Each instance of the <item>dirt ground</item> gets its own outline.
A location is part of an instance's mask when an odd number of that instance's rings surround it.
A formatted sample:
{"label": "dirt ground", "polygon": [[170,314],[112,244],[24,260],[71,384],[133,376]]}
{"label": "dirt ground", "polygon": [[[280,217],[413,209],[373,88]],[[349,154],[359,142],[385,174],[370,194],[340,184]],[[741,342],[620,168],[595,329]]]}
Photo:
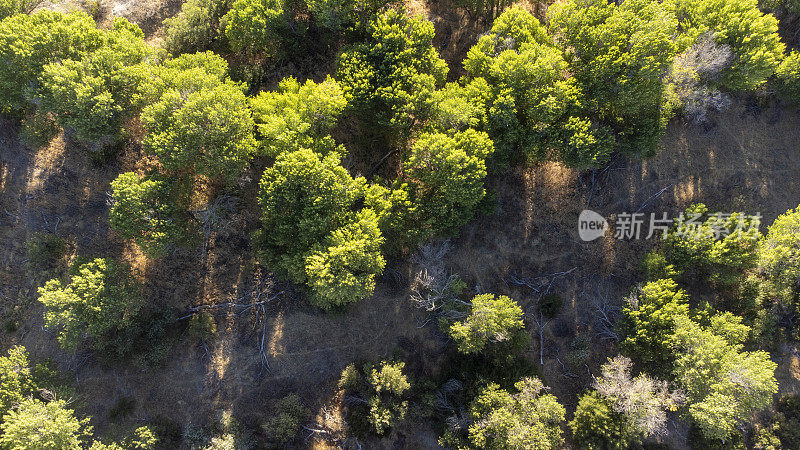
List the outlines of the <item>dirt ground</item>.
{"label": "dirt ground", "polygon": [[[21,326],[13,333],[0,332],[0,351],[16,343],[26,345],[35,360],[50,358],[73,375],[83,414],[90,415],[100,435],[157,418],[168,418],[182,425],[226,410],[246,423],[255,423],[264,413],[269,400],[295,391],[317,412],[318,422],[335,422],[336,380],[346,364],[408,354],[421,361],[435,361],[447,343],[422,312],[412,307],[408,297],[408,263],[392,261],[374,296],[353,306],[346,314],[329,315],[308,305],[290,287],[277,282],[267,294],[282,292],[266,309],[266,322],[257,321],[256,312],[220,314],[217,337],[201,344],[186,338],[169,353],[164,366],[146,372],[134,366],[108,368],[88,354],[68,354],[58,348],[54,335],[45,329],[35,299],[35,284],[27,277],[25,242],[36,231],[54,232],[69,243],[71,254],[118,257],[130,263],[146,283],[147,300],[184,309],[201,304],[218,304],[241,298],[253,285],[257,270],[247,246],[247,233],[255,226],[252,213],[254,182],[246,185],[225,224],[209,243],[208,252],[184,251],[158,263],[147,262],[109,230],[107,197],[110,181],[121,171],[135,169],[140,149],[127,148],[121,158],[102,166],[94,165],[83,151],[61,135],[43,148],[27,148],[20,143],[18,124],[0,117],[0,290],[4,316],[21,317]],[[606,171],[580,173],[552,162],[496,175],[487,182],[497,199],[497,209],[463,228],[445,262],[450,272],[459,273],[473,291],[511,295],[527,308],[537,298],[529,288],[514,285],[511,278],[529,278],[566,299],[560,315],[544,326],[542,343],[534,319],[527,322],[531,337],[530,358],[538,364],[541,351],[543,377],[570,412],[575,407],[576,396],[615,348],[600,336],[596,305],[605,301],[615,307],[638,278],[638,262],[654,242],[618,240],[608,237],[585,243],[577,236],[577,218],[582,209],[591,209],[610,219],[623,212],[668,213],[672,217],[691,202],[704,201],[711,210],[757,212],[763,215],[762,232],[778,215],[800,204],[800,113],[779,103],[760,108],[742,98],[729,110],[711,117],[711,123],[699,125],[673,119],[662,141],[663,149],[652,159],[641,161],[617,156]],[[451,79],[457,78],[464,52],[486,28],[465,18],[414,4],[437,25],[437,44],[451,67]],[[157,36],[159,20],[176,12],[180,3],[171,0],[163,5],[124,1],[103,4],[104,10],[125,16],[142,25],[149,36]],[[368,443],[369,448],[435,448],[435,433],[424,424],[397,431],[386,440]],[[784,348],[777,362],[782,392],[800,392],[800,359],[797,348]],[[580,333],[591,337],[591,354],[583,369],[565,366],[570,343]],[[119,399],[134,398],[134,412],[121,423],[110,423],[109,412]],[[268,357],[265,366],[258,349],[263,335]],[[323,446],[312,437],[303,443]],[[681,445],[675,434],[671,443]]]}

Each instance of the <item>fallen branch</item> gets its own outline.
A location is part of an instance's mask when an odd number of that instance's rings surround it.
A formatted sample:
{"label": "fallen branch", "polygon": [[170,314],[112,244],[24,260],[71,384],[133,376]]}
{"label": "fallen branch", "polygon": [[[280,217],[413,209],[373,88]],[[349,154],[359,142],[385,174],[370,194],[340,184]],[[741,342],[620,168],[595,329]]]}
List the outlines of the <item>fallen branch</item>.
{"label": "fallen branch", "polygon": [[664,193],[671,186],[667,186],[646,200],[645,201],[639,208],[635,213],[639,213],[641,210],[645,208],[650,201],[658,197]]}

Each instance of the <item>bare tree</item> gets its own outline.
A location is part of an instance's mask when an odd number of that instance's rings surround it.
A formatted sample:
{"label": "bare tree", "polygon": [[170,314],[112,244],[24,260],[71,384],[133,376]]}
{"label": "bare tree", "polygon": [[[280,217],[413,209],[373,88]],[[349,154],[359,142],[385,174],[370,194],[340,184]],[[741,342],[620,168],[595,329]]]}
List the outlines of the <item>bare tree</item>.
{"label": "bare tree", "polygon": [[235,196],[223,195],[199,209],[193,210],[191,215],[200,223],[203,239],[201,254],[205,254],[207,249],[211,234],[219,230],[224,222],[223,218],[235,211],[235,207],[238,200]]}
{"label": "bare tree", "polygon": [[614,410],[624,415],[635,432],[645,437],[662,436],[666,434],[667,428],[667,411],[684,401],[684,395],[678,391],[670,392],[666,382],[655,379],[643,374],[632,379],[631,370],[632,363],[630,359],[620,355],[608,361],[601,369],[601,377],[595,379],[594,386],[597,392],[609,402]]}
{"label": "bare tree", "polygon": [[[454,303],[469,304],[458,299],[454,290],[454,285],[459,279],[458,275],[448,273],[444,263],[444,258],[453,247],[448,240],[438,240],[426,244],[420,247],[419,251],[410,258],[414,268],[411,284],[411,291],[410,298],[415,306],[440,316],[444,314],[449,319],[457,320],[467,316],[453,308],[443,308]],[[430,319],[423,324],[427,324]]]}
{"label": "bare tree", "polygon": [[717,89],[709,87],[709,83],[717,79],[722,70],[730,66],[733,59],[733,53],[729,45],[716,43],[714,32],[707,32],[698,37],[694,45],[676,57],[672,66],[669,77],[669,81],[675,93],[681,101],[686,115],[697,123],[706,122],[708,111],[721,111],[727,108],[731,103],[730,97]]}

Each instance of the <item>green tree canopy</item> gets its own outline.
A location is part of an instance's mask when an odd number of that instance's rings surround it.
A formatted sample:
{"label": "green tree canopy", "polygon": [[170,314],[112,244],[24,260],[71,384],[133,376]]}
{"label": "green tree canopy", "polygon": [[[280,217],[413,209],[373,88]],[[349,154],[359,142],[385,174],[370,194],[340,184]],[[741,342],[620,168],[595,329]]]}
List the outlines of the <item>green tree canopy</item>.
{"label": "green tree canopy", "polygon": [[573,439],[578,448],[588,450],[620,450],[630,448],[631,443],[636,440],[624,414],[613,409],[609,401],[592,389],[580,396],[573,420],[569,424],[573,431]]}
{"label": "green tree canopy", "polygon": [[60,125],[75,132],[77,139],[95,149],[100,147],[118,140],[125,119],[138,114],[138,107],[134,103],[144,71],[135,67],[148,61],[157,62],[157,54],[144,40],[144,35],[139,27],[124,19],[116,18],[112,30],[104,33],[101,46],[95,50],[84,54],[78,59],[65,59],[45,65],[39,78],[40,88],[37,95],[37,100],[42,111],[52,113]]}
{"label": "green tree canopy", "polygon": [[759,244],[758,253],[758,263],[759,269],[768,281],[768,290],[783,304],[792,307],[796,310],[800,310],[800,206],[778,217],[769,228],[766,234]]}
{"label": "green tree canopy", "polygon": [[626,354],[633,356],[636,361],[649,368],[649,372],[659,375],[669,374],[673,357],[672,346],[677,318],[689,315],[688,295],[672,279],[663,279],[649,282],[642,287],[640,292],[632,294],[623,308],[623,318],[622,329],[624,336],[621,344]]}
{"label": "green tree canopy", "polygon": [[561,425],[564,420],[565,410],[553,395],[544,393],[546,388],[538,378],[525,378],[514,385],[519,392],[512,394],[493,383],[484,389],[472,403],[470,410],[474,422],[469,428],[469,441],[475,448],[504,450],[519,449],[547,450],[559,447],[563,442]]}
{"label": "green tree canopy", "polygon": [[505,10],[494,22],[491,32],[481,37],[469,51],[463,65],[474,81],[485,79],[486,93],[472,91],[472,95],[490,97],[487,114],[488,129],[498,150],[498,157],[503,160],[558,158],[569,164],[584,167],[605,163],[612,148],[612,143],[607,139],[606,132],[593,125],[590,120],[579,118],[582,95],[575,79],[569,76],[569,66],[545,29],[532,14],[519,7],[513,7]]}
{"label": "green tree canopy", "polygon": [[627,154],[651,156],[657,147],[659,137],[672,113],[665,103],[667,99],[664,79],[676,52],[675,36],[678,24],[674,14],[660,3],[647,0],[633,0],[617,3],[600,0],[571,0],[554,4],[548,11],[551,30],[567,61],[584,99],[582,106],[589,117],[599,117],[602,123],[613,130],[618,148]]}
{"label": "green tree canopy", "polygon": [[776,74],[780,91],[796,103],[800,103],[800,52],[793,50],[782,60],[776,71]]}
{"label": "green tree canopy", "polygon": [[302,84],[293,78],[285,78],[280,82],[278,90],[273,92],[263,92],[250,101],[262,146],[267,155],[274,157],[283,152],[296,150],[300,148],[308,148],[320,153],[326,153],[337,146],[329,134],[346,105],[344,94],[338,83],[328,76],[323,82],[319,83],[309,80]]}
{"label": "green tree canopy", "polygon": [[395,183],[395,189],[406,192],[404,199],[407,203],[397,203],[392,206],[399,210],[399,229],[393,229],[392,233],[414,245],[420,241],[436,235],[453,234],[473,217],[477,206],[485,195],[484,182],[487,173],[485,160],[494,150],[492,143],[485,133],[469,129],[462,132],[448,133],[435,132],[422,134],[415,142],[408,157],[403,162],[403,175]]}
{"label": "green tree canopy", "polygon": [[448,71],[447,65],[439,56],[432,44],[434,25],[420,17],[411,18],[399,10],[390,9],[373,20],[368,27],[368,39],[345,48],[338,57],[336,78],[340,81],[351,109],[372,126],[388,128],[384,131],[406,132],[415,120],[420,120],[430,114],[431,96],[436,87],[443,85]]}
{"label": "green tree canopy", "polygon": [[262,54],[270,56],[274,54],[273,49],[277,48],[289,27],[289,16],[286,9],[286,3],[282,0],[235,0],[232,5],[230,10],[224,18],[226,24],[225,33],[233,50],[246,52],[257,55]]}
{"label": "green tree canopy", "polygon": [[179,13],[175,16],[164,20],[165,40],[165,48],[174,55],[212,50],[224,53],[228,46],[227,38],[225,34],[224,21],[225,16],[231,8],[232,0],[189,0],[184,2]]}
{"label": "green tree canopy", "polygon": [[[66,284],[58,279],[51,280],[38,290],[40,303],[45,307],[44,317],[46,326],[58,329],[58,340],[62,347],[73,350],[78,348],[87,338],[91,347],[98,350],[105,350],[115,341],[116,337],[132,325],[143,304],[141,294],[131,278],[127,268],[111,260],[99,258],[78,266]],[[121,352],[127,349],[114,349]]]}
{"label": "green tree canopy", "polygon": [[596,378],[594,382],[594,388],[608,403],[614,411],[623,415],[625,434],[630,445],[640,443],[646,439],[666,435],[667,410],[676,410],[678,405],[683,400],[682,394],[669,392],[667,383],[653,378],[645,374],[640,374],[633,378],[631,373],[632,361],[628,358],[620,355],[614,358],[609,358],[608,362],[601,367],[601,376]]}
{"label": "green tree canopy", "polygon": [[385,361],[380,364],[380,368],[373,368],[368,380],[372,394],[369,401],[369,412],[368,419],[374,430],[379,435],[385,434],[390,428],[395,426],[404,418],[408,408],[408,403],[404,398],[404,394],[410,389],[411,385],[403,371],[406,363],[400,362],[394,363]]}
{"label": "green tree canopy", "polygon": [[754,413],[769,405],[778,388],[774,373],[777,366],[764,351],[742,352],[741,334],[722,336],[714,333],[713,329],[704,328],[685,316],[676,318],[675,345],[676,356],[674,374],[680,386],[685,390],[688,403],[688,414],[707,438],[725,440],[730,438],[737,431],[737,426],[750,420]]}
{"label": "green tree canopy", "polygon": [[384,241],[378,226],[378,217],[372,209],[364,209],[356,214],[349,223],[331,233],[315,251],[306,258],[306,274],[314,303],[323,308],[341,306],[370,296],[375,289],[375,276],[382,272],[386,262],[381,253],[381,246]]}
{"label": "green tree canopy", "polygon": [[156,98],[142,110],[141,119],[147,133],[144,143],[146,150],[158,156],[160,161],[167,170],[193,173],[215,179],[221,175],[228,181],[232,181],[245,168],[256,149],[254,134],[255,125],[244,94],[244,86],[234,83],[225,77],[227,65],[221,58],[211,53],[190,55],[183,55],[158,70],[157,77],[147,89],[144,95]]}
{"label": "green tree canopy", "polygon": [[0,0],[0,21],[15,14],[29,14],[44,0]]}
{"label": "green tree canopy", "polygon": [[306,0],[305,3],[317,26],[333,32],[339,32],[348,29],[355,31],[362,31],[366,26],[371,18],[382,8],[389,4],[396,3],[396,0]]}
{"label": "green tree canopy", "polygon": [[9,349],[7,356],[0,357],[0,417],[5,414],[12,408],[19,404],[26,398],[33,388],[33,382],[31,369],[27,351],[24,347],[17,345]]}
{"label": "green tree canopy", "polygon": [[47,403],[32,399],[24,399],[16,409],[9,412],[4,416],[1,426],[0,446],[9,450],[26,450],[30,449],[53,450],[76,449],[81,448],[81,444],[91,435],[91,428],[87,424],[89,419],[79,419],[74,416],[74,411],[67,409],[64,401],[54,401]]}
{"label": "green tree canopy", "polygon": [[13,110],[18,112],[27,109],[31,104],[27,100],[35,96],[38,90],[38,78],[45,65],[67,59],[80,60],[84,54],[100,48],[103,44],[103,32],[97,29],[91,17],[81,12],[76,12],[67,14],[50,11],[41,11],[30,15],[19,14],[0,21],[0,110]]}
{"label": "green tree canopy", "polygon": [[274,166],[264,171],[261,181],[259,200],[262,211],[262,230],[255,235],[262,259],[270,268],[280,271],[296,283],[308,283],[312,290],[312,297],[319,306],[328,307],[352,301],[370,294],[374,286],[374,276],[381,272],[385,263],[378,250],[382,242],[370,189],[363,178],[353,179],[339,163],[341,157],[337,152],[331,152],[323,157],[306,148],[297,151],[278,155]]}
{"label": "green tree canopy", "polygon": [[472,301],[471,311],[465,320],[452,324],[449,330],[450,335],[456,343],[460,352],[465,353],[474,353],[482,351],[487,345],[493,342],[500,342],[510,339],[512,334],[517,332],[524,327],[522,318],[523,314],[522,310],[516,302],[507,296],[496,296],[492,294],[483,294],[475,297]]}

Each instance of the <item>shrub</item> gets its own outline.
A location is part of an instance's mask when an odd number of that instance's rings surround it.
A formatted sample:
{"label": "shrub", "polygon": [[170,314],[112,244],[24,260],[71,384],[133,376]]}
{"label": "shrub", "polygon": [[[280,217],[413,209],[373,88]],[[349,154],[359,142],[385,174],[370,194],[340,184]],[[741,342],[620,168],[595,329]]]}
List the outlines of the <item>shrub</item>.
{"label": "shrub", "polygon": [[154,176],[142,178],[131,172],[121,174],[111,182],[111,196],[112,204],[109,214],[111,227],[121,234],[123,238],[133,240],[150,257],[162,257],[176,243],[181,240],[184,234],[180,216],[172,202],[172,187],[165,177]]}
{"label": "shrub", "polygon": [[100,48],[103,44],[103,33],[96,28],[94,21],[86,13],[76,12],[67,14],[50,11],[41,11],[31,15],[19,14],[0,21],[0,61],[4,62],[0,67],[0,110],[24,111],[30,107],[29,100],[37,94],[38,78],[47,64],[69,59],[78,60],[86,53]]}
{"label": "shrub", "polygon": [[164,20],[165,38],[165,48],[174,55],[211,50],[225,54],[228,44],[224,28],[224,18],[230,9],[232,0],[188,0],[182,6],[180,13],[173,17]]}
{"label": "shrub", "polygon": [[304,147],[324,155],[337,146],[329,134],[346,105],[346,101],[342,90],[336,81],[329,77],[319,84],[310,80],[301,85],[295,78],[286,78],[281,81],[276,92],[263,92],[251,100],[251,104],[262,147],[267,155],[274,157],[283,152],[294,151]]}
{"label": "shrub", "polygon": [[285,444],[291,442],[296,437],[298,432],[304,421],[308,420],[311,414],[307,407],[303,406],[301,398],[295,394],[290,394],[276,402],[271,417],[262,424],[262,428],[267,436],[273,441],[278,444]]}

